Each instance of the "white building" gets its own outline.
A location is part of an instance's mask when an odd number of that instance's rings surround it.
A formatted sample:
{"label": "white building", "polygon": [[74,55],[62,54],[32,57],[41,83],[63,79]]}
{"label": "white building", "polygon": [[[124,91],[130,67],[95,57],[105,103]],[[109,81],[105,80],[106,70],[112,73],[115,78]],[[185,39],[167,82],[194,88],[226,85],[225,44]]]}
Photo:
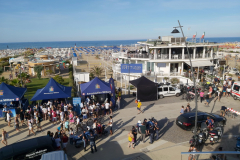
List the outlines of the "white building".
{"label": "white building", "polygon": [[[141,46],[136,47],[139,49],[130,50],[113,54],[113,57],[118,57],[119,64],[113,65],[113,71],[115,76],[128,80],[128,74],[121,74],[121,64],[142,64],[143,68],[143,74],[130,73],[130,80],[135,79],[143,75],[148,77],[156,82],[162,82],[164,77],[168,77],[170,79],[174,77],[179,78],[182,83],[186,83],[187,78],[183,77],[185,73],[189,71],[190,67],[190,63],[186,47],[184,38],[180,38],[171,36],[166,36],[161,39],[149,40],[145,42],[137,42]],[[187,42],[188,49],[191,57],[194,70],[198,70],[206,66],[217,66],[218,62],[218,45],[221,44],[211,43],[195,43]],[[212,63],[214,58],[214,64]]]}

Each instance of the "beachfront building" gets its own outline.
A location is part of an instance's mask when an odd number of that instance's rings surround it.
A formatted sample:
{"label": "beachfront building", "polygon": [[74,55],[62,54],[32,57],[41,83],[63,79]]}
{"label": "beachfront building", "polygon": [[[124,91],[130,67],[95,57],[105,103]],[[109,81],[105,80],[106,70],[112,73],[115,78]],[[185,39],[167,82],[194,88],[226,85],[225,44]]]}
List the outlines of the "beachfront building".
{"label": "beachfront building", "polygon": [[39,65],[43,66],[43,69],[41,73],[42,76],[47,76],[47,72],[52,73],[54,73],[55,75],[56,64],[55,60],[49,60],[47,54],[46,56],[42,55],[41,56],[40,58],[42,59],[36,59],[29,61],[28,62],[29,75],[34,76],[38,74],[34,72],[34,67]]}
{"label": "beachfront building", "polygon": [[[132,80],[137,78],[143,75],[156,82],[163,82],[168,76],[168,79],[175,78],[179,78],[181,83],[186,83],[188,78],[187,74],[185,73],[189,73],[190,65],[189,57],[188,56],[184,38],[175,37],[171,36],[167,36],[160,39],[150,39],[144,42],[138,42],[138,46],[125,51],[113,54],[113,58],[117,58],[118,62],[113,65],[113,69],[114,75],[116,79],[123,79],[128,80]],[[218,45],[220,44],[214,43],[206,42],[200,43],[195,43],[187,42],[190,55],[192,59],[192,64],[196,72],[208,66],[218,66]],[[132,73],[121,73],[121,64],[142,64],[143,72],[142,74]],[[198,82],[200,78],[197,73],[196,77]]]}

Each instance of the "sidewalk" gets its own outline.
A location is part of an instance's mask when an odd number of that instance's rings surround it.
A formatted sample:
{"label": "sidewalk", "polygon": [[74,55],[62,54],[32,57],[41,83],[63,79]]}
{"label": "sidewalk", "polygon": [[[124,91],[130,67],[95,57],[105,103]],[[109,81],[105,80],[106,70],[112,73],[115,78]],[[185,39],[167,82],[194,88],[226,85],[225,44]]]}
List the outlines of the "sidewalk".
{"label": "sidewalk", "polygon": [[[78,149],[68,143],[67,148],[69,159],[80,159],[88,160],[103,159],[107,160],[118,159],[134,159],[132,160],[162,159],[166,160],[181,159],[181,152],[186,152],[189,148],[189,140],[191,139],[192,133],[181,129],[175,124],[175,120],[179,113],[182,105],[187,106],[187,101],[182,101],[175,103],[161,104],[161,98],[158,103],[150,102],[144,102],[142,108],[145,112],[142,114],[137,114],[137,110],[132,101],[134,97],[125,99],[127,106],[125,108],[113,113],[113,125],[114,135],[100,138],[96,141],[98,152],[94,154],[90,153],[90,145],[86,146],[88,151],[84,152],[82,147]],[[138,120],[143,121],[144,118],[150,118],[153,117],[159,121],[160,129],[160,139],[152,144],[148,144],[149,140],[147,136],[146,143],[141,143],[137,145],[135,149],[127,148],[128,143],[127,136],[133,125],[135,127]],[[239,116],[234,119],[227,117],[227,124],[224,129],[224,138],[217,144],[205,146],[203,147],[203,151],[210,151],[217,150],[218,146],[223,146],[224,150],[232,150],[236,143],[234,136],[239,134],[240,127],[239,122]],[[0,128],[6,129],[9,135],[8,144],[36,137],[31,134],[28,138],[28,128],[25,126],[20,128],[20,132],[15,131],[14,127],[7,127],[7,125],[2,117],[0,120]],[[198,110],[209,112],[219,112],[221,106],[226,104],[226,107],[230,107],[240,111],[239,101],[235,101],[231,98],[223,98],[220,102],[210,103],[210,107],[206,107],[202,104],[198,102]],[[42,132],[37,132],[36,136],[42,136],[46,135],[48,130],[52,132],[56,132],[56,128],[60,125],[53,125],[48,121],[43,121],[42,124],[44,131]],[[201,159],[208,158],[210,155],[203,155]],[[194,109],[194,102],[190,102],[190,106]],[[105,124],[110,120],[107,117]],[[168,99],[170,100],[177,97],[172,97]],[[35,132],[37,128],[34,126]],[[1,148],[4,144],[0,144]]]}

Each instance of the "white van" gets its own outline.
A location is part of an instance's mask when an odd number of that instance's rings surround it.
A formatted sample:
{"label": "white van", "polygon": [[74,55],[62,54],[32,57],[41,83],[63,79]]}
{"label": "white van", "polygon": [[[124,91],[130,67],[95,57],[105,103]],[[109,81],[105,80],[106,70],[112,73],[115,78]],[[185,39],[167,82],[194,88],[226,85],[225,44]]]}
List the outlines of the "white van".
{"label": "white van", "polygon": [[240,81],[236,81],[236,83],[235,81],[232,87],[232,92],[231,90],[232,94],[232,95],[234,99],[235,100],[239,99],[240,101]]}
{"label": "white van", "polygon": [[181,89],[176,89],[172,86],[170,85],[160,85],[158,88],[158,94],[160,99],[165,97],[166,96],[176,96],[176,97],[180,96],[181,91],[179,90]]}
{"label": "white van", "polygon": [[43,154],[42,155],[42,156],[40,160],[68,160],[67,155],[63,152],[65,151],[54,151],[52,152],[47,153]]}

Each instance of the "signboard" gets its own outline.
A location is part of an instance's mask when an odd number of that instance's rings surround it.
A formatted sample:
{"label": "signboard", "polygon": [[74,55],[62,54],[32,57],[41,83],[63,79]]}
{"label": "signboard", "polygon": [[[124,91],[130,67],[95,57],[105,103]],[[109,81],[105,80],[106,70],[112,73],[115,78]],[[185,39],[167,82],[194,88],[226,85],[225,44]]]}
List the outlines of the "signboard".
{"label": "signboard", "polygon": [[77,114],[78,115],[82,114],[81,113],[80,105],[81,103],[81,98],[79,97],[73,97],[73,109]]}
{"label": "signboard", "polygon": [[157,63],[157,67],[166,67],[166,63]]}
{"label": "signboard", "polygon": [[[8,107],[8,110],[12,111],[10,113],[11,118],[12,117],[15,117],[16,115],[16,113],[15,108],[11,108],[9,109]],[[1,111],[3,110],[1,108],[0,113],[0,117],[5,117],[5,115],[6,113]]]}
{"label": "signboard", "polygon": [[142,73],[142,64],[121,64],[121,73]]}

